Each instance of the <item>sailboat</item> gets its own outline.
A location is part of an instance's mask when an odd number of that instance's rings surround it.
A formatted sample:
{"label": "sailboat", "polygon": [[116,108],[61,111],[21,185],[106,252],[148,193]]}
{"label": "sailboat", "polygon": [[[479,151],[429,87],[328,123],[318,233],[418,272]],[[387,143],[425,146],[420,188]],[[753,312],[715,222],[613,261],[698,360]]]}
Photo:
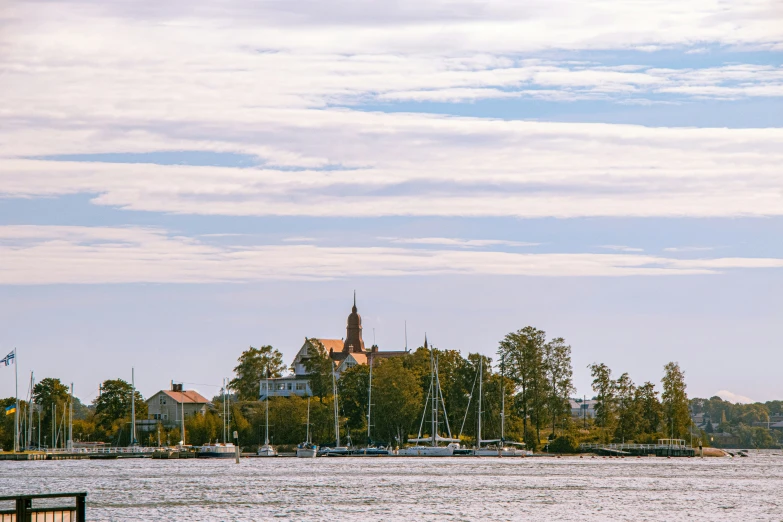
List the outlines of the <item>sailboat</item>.
{"label": "sailboat", "polygon": [[318,448],[310,439],[310,396],[307,399],[307,439],[296,447],[296,457],[307,459],[314,458],[318,453]]}
{"label": "sailboat", "polygon": [[303,458],[313,458],[317,456],[318,446],[312,443],[310,439],[310,399],[308,396],[307,423],[306,442],[299,444],[296,450],[296,457]]}
{"label": "sailboat", "polygon": [[[223,395],[223,413],[222,417],[223,421],[223,443],[208,443],[200,447],[196,457],[203,458],[234,458],[236,453],[235,446],[233,443],[227,441],[228,437],[229,423],[228,415],[230,414],[230,406],[227,402],[231,395],[228,395],[226,380],[224,380],[222,391]],[[183,410],[183,418],[184,416],[184,408]]]}
{"label": "sailboat", "polygon": [[276,449],[269,444],[269,382],[270,372],[269,367],[267,367],[266,374],[266,381],[265,408],[266,419],[265,426],[265,440],[264,445],[260,446],[257,451],[257,455],[261,457],[275,457],[278,455]]}
{"label": "sailboat", "polygon": [[334,366],[332,366],[334,412],[334,421],[336,442],[334,447],[330,447],[322,448],[321,455],[326,456],[347,456],[351,454],[352,450],[350,447],[340,445],[339,413],[338,395],[336,385],[336,376]]}
{"label": "sailboat", "polygon": [[[525,456],[530,453],[521,448],[524,447],[524,443],[506,443],[504,436],[505,414],[505,402],[504,381],[501,388],[501,439],[496,439],[482,440],[481,433],[483,382],[483,357],[480,357],[479,364],[479,390],[477,406],[477,445],[473,452],[475,456],[517,457]],[[513,447],[513,445],[520,446],[520,448]],[[482,447],[482,444],[487,444],[487,446]]]}
{"label": "sailboat", "polygon": [[[455,450],[459,448],[459,439],[452,438],[445,407],[445,402],[442,397],[438,373],[437,362],[434,353],[434,349],[430,349],[431,381],[417,438],[409,439],[409,442],[417,443],[416,445],[401,449],[396,453],[400,456],[453,456]],[[426,416],[427,404],[431,400],[431,414],[430,418],[431,428],[430,437],[422,437],[422,430]],[[438,417],[440,406],[442,406],[448,437],[441,437],[438,432],[439,421]],[[425,335],[424,349],[428,348],[427,340]],[[439,442],[447,442],[447,446],[440,446]],[[429,446],[422,444],[429,442]]]}
{"label": "sailboat", "polygon": [[382,456],[389,455],[389,450],[383,447],[375,446],[372,444],[371,433],[371,428],[372,424],[371,420],[372,402],[372,387],[373,365],[373,358],[371,357],[369,361],[369,372],[368,395],[367,424],[367,446],[364,448],[354,452],[354,455],[363,456]]}

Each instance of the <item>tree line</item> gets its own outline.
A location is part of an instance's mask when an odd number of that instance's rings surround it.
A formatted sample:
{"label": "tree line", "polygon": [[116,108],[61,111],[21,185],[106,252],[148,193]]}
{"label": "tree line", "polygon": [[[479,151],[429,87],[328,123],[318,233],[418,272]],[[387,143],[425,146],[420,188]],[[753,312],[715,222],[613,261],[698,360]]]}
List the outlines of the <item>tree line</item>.
{"label": "tree line", "polygon": [[[659,391],[653,381],[637,385],[626,372],[615,378],[606,363],[590,364],[595,417],[586,417],[572,411],[571,397],[575,394],[570,345],[561,337],[548,338],[545,331],[529,326],[505,335],[499,342],[495,359],[476,353],[463,354],[453,349],[430,348],[437,361],[446,414],[441,416],[440,433],[448,427],[468,445],[475,445],[477,433],[478,370],[482,368],[482,438],[525,442],[529,448],[574,451],[579,442],[626,442],[651,443],[660,438],[688,438],[692,433],[709,445],[712,431],[734,433],[760,448],[778,442],[770,435],[761,435],[758,423],[770,419],[770,411],[781,412],[783,401],[751,405],[734,405],[717,398],[688,400],[684,371],[674,361],[665,365]],[[370,431],[372,442],[399,445],[418,432],[430,383],[430,351],[422,346],[405,356],[374,359],[372,367],[372,411]],[[280,376],[287,371],[282,354],[270,345],[243,350],[234,369],[235,377],[229,384],[231,431],[238,431],[244,446],[263,442],[266,405],[258,400],[261,380]],[[86,406],[74,397],[74,439],[106,442],[121,446],[130,443],[131,385],[120,378],[102,382],[102,393]],[[312,394],[309,404],[311,440],[325,445],[335,442],[333,410],[332,361],[324,347],[315,339],[309,341],[316,348],[306,363]],[[341,439],[364,445],[367,436],[370,366],[360,364],[344,371],[337,382]],[[44,445],[64,445],[70,396],[68,387],[56,378],[46,378],[35,385],[32,398],[38,407],[34,416],[33,430],[40,424]],[[293,396],[269,398],[270,437],[273,444],[296,444],[305,440],[308,399]],[[214,397],[205,415],[196,415],[186,418],[187,442],[196,445],[216,440],[223,434],[223,394]],[[159,434],[163,443],[176,444],[181,438],[179,423],[157,424],[154,431],[137,434],[141,444],[156,445]],[[0,420],[0,444],[7,449],[13,444],[13,416]],[[137,419],[147,418],[147,406],[138,390],[134,395]],[[706,425],[697,429],[691,421],[691,413],[705,413]],[[422,436],[429,436],[429,422],[424,422]],[[501,410],[505,404],[504,429],[501,433]],[[0,400],[2,407],[13,403],[14,398]],[[22,400],[21,413],[29,406]],[[577,398],[576,408],[584,406]]]}

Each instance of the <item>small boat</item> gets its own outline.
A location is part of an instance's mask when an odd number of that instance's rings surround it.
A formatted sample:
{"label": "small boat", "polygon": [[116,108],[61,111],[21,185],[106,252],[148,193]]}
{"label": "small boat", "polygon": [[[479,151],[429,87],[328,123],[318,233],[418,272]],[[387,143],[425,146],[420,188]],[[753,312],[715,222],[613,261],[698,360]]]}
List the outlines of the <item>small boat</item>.
{"label": "small boat", "polygon": [[197,456],[200,458],[234,458],[236,454],[236,446],[232,443],[216,443],[214,444],[206,444],[200,447]]}
{"label": "small boat", "polygon": [[311,443],[306,442],[298,445],[296,449],[296,457],[301,458],[315,458],[318,453],[318,446]]}
{"label": "small boat", "polygon": [[278,456],[277,450],[272,446],[268,444],[264,444],[258,448],[257,453],[258,457],[274,457]]}
{"label": "small boat", "polygon": [[310,423],[310,398],[308,397],[308,404],[306,429],[307,429],[305,442],[298,445],[296,451],[296,457],[301,458],[315,458],[318,453],[318,446],[314,444],[310,441],[310,433],[309,429]]}
{"label": "small boat", "polygon": [[[266,421],[265,426],[265,441],[264,445],[260,446],[257,451],[257,455],[260,457],[274,457],[278,456],[277,450],[269,444],[269,396],[267,391],[265,398]],[[270,370],[267,366],[266,375],[266,389],[269,390],[269,382]]]}
{"label": "small boat", "polygon": [[446,446],[429,446],[419,445],[403,448],[397,451],[397,455],[400,456],[436,457],[453,456],[455,449],[459,449],[459,444],[455,443],[451,443]]}

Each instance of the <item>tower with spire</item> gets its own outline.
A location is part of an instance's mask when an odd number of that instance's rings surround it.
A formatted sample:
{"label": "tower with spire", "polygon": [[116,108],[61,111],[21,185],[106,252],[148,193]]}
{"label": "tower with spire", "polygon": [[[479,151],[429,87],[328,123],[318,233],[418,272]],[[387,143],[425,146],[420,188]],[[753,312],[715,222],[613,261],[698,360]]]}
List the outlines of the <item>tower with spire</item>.
{"label": "tower with spire", "polygon": [[358,310],[356,304],[356,293],[354,290],[354,298],[352,310],[347,320],[346,335],[343,348],[343,353],[366,353],[364,342],[362,336],[362,328],[361,317],[358,313]]}

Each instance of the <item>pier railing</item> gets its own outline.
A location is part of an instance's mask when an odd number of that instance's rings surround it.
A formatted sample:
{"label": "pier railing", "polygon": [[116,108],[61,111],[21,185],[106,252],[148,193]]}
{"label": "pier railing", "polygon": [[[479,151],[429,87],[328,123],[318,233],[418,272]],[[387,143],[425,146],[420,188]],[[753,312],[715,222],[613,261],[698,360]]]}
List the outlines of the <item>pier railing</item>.
{"label": "pier railing", "polygon": [[[0,496],[0,506],[9,502],[15,503],[13,509],[4,509],[0,507],[0,522],[86,522],[86,491],[77,493],[63,493],[28,495]],[[34,505],[34,501],[38,501],[46,499],[60,499],[63,498],[70,498],[74,500],[73,505]]]}
{"label": "pier railing", "polygon": [[607,444],[593,443],[584,443],[579,445],[581,450],[590,450],[609,449],[622,451],[635,450],[649,450],[653,452],[660,446],[656,444],[648,444],[616,443]]}
{"label": "pier railing", "polygon": [[129,454],[152,453],[159,448],[149,447],[115,447],[93,448],[51,448],[44,450],[48,454],[119,454]]}

